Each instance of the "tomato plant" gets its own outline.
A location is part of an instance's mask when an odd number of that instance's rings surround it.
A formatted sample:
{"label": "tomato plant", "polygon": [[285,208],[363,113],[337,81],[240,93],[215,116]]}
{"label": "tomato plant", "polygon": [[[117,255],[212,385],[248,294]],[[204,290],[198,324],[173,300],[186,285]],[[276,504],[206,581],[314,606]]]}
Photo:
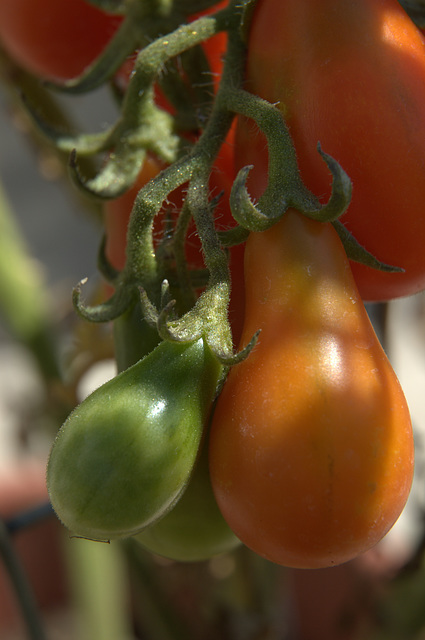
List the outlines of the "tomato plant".
{"label": "tomato plant", "polygon": [[[382,262],[404,268],[404,273],[386,273],[352,262],[355,279],[363,299],[384,300],[415,293],[425,288],[425,254],[422,247],[425,230],[424,202],[425,196],[425,39],[396,0],[325,1],[305,0],[298,1],[260,0],[255,7],[249,34],[246,73],[246,89],[278,105],[284,116],[295,144],[302,177],[308,188],[325,200],[330,193],[330,176],[316,149],[317,143],[340,163],[352,180],[353,192],[351,204],[341,220],[358,241]],[[267,150],[262,136],[256,136],[251,121],[240,119],[236,145],[237,167],[254,164],[247,186],[257,199],[264,190],[267,179]]]}
{"label": "tomato plant", "polygon": [[153,522],[173,506],[188,482],[198,451],[205,423],[215,391],[221,368],[202,338],[192,343],[162,342],[146,357],[96,390],[73,411],[61,428],[51,450],[47,470],[47,483],[51,502],[59,518],[76,535],[94,539],[113,539],[134,534]]}
{"label": "tomato plant", "polygon": [[347,258],[336,232],[331,225],[310,220],[290,209],[277,225],[262,233],[250,233],[245,250],[246,306],[242,345],[246,344],[257,330],[261,330],[258,343],[246,359],[232,368],[217,403],[212,423],[209,449],[211,480],[218,504],[226,520],[242,542],[259,554],[278,564],[302,568],[326,567],[344,562],[374,546],[393,525],[405,504],[411,485],[413,469],[413,439],[408,408],[397,379],[376,337],[354,283]]}
{"label": "tomato plant", "polygon": [[0,41],[5,50],[25,69],[44,78],[56,80],[68,80],[81,74],[84,70],[102,51],[120,25],[122,18],[108,14],[83,0],[62,1],[58,0],[14,0],[0,3]]}

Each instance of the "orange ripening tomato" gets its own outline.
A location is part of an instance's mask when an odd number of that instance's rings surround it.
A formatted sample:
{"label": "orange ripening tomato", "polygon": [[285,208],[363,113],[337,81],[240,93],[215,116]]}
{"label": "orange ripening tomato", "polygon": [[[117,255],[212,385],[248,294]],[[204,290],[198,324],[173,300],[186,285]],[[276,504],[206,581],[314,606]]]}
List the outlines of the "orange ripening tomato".
{"label": "orange ripening tomato", "polygon": [[320,568],[344,563],[373,547],[390,529],[402,511],[410,491],[414,463],[413,440],[409,411],[399,382],[378,341],[356,288],[342,244],[332,226],[307,219],[290,209],[277,225],[262,233],[250,233],[245,251],[246,310],[241,346],[246,345],[256,331],[261,330],[257,345],[244,361],[232,367],[218,400],[212,422],[209,449],[211,480],[216,499],[224,518],[240,540],[257,553],[275,563],[296,568]]}
{"label": "orange ripening tomato", "polygon": [[[362,299],[379,301],[412,294],[425,289],[425,254],[423,247],[425,236],[425,39],[396,0],[320,0],[258,0],[251,22],[246,71],[246,89],[278,105],[287,123],[295,145],[302,177],[308,188],[324,201],[329,197],[331,177],[327,168],[317,151],[317,143],[340,163],[352,180],[353,188],[352,202],[341,220],[358,241],[382,262],[403,268],[405,273],[384,273],[357,263],[351,265]],[[257,199],[266,187],[268,158],[264,137],[255,135],[252,121],[241,118],[237,135],[236,151],[237,167],[254,164],[248,183],[251,194]]]}
{"label": "orange ripening tomato", "polygon": [[81,74],[103,50],[122,22],[122,17],[109,14],[83,0],[3,0],[0,4],[0,42],[11,57],[26,70],[46,79],[55,80],[69,80]]}

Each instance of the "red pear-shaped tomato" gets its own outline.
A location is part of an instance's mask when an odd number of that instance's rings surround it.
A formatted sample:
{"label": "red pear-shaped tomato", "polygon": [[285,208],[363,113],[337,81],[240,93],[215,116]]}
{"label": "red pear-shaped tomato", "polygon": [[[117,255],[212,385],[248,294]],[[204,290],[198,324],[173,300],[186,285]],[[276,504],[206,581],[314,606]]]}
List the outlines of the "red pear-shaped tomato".
{"label": "red pear-shaped tomato", "polygon": [[411,485],[413,469],[413,438],[408,408],[396,376],[376,337],[354,283],[347,258],[333,226],[309,220],[290,209],[277,225],[262,233],[252,233],[247,242],[245,257],[246,309],[242,345],[246,345],[256,331],[261,330],[257,345],[246,359],[232,368],[217,403],[211,429],[209,457],[212,485],[219,506],[227,522],[242,542],[259,554],[278,564],[302,568],[325,567],[345,562],[374,546],[394,524],[405,504]]}

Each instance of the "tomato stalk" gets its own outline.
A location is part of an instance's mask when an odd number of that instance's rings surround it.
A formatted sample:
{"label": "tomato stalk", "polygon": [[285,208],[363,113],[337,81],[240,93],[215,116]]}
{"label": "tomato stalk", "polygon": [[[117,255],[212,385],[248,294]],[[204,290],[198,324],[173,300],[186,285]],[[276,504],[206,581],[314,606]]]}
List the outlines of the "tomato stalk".
{"label": "tomato stalk", "polygon": [[[191,340],[205,333],[213,349],[223,357],[233,358],[227,313],[230,291],[230,280],[227,259],[214,225],[214,206],[210,204],[209,177],[213,163],[228,133],[234,117],[234,110],[229,109],[226,97],[230,89],[242,85],[245,48],[239,31],[249,2],[241,3],[234,1],[225,9],[182,26],[144,47],[137,56],[133,72],[121,106],[121,116],[110,131],[100,134],[72,137],[49,132],[61,149],[75,149],[71,155],[71,174],[80,188],[87,193],[103,198],[113,198],[126,191],[135,180],[148,150],[166,163],[172,163],[141,189],[135,201],[128,228],[126,263],[122,272],[116,275],[103,260],[103,272],[112,276],[115,292],[109,300],[95,308],[83,306],[80,297],[81,284],[74,290],[74,304],[82,317],[98,322],[113,320],[126,313],[136,302],[138,289],[142,287],[145,297],[143,303],[152,320],[157,315],[162,334],[176,339]],[[221,83],[204,131],[194,146],[175,132],[176,118],[156,105],[154,87],[160,71],[169,60],[190,50],[223,30],[228,30],[231,35]],[[153,221],[160,212],[169,194],[188,182],[188,193],[171,247],[177,262],[177,280],[183,290],[184,308],[191,299],[189,287],[190,276],[184,264],[183,249],[189,215],[195,220],[210,278],[207,289],[189,312],[177,321],[170,320],[169,306],[162,307],[160,292],[161,282],[169,275],[167,265],[167,242],[154,248]],[[108,150],[110,154],[104,166],[94,178],[86,180],[81,176],[77,163],[78,154],[89,155]],[[66,83],[62,89],[69,93],[89,90],[85,79]],[[128,18],[132,11],[151,11],[150,4],[143,9],[130,2]],[[106,52],[94,65],[106,66],[105,61],[110,53]],[[119,32],[126,30],[125,21]],[[151,300],[151,308],[145,299]]]}
{"label": "tomato stalk", "polygon": [[382,271],[393,272],[403,271],[400,268],[381,262],[356,240],[348,230],[339,222],[339,218],[346,212],[351,200],[352,185],[349,177],[336,160],[322,150],[319,143],[316,148],[328,168],[332,177],[331,194],[326,204],[321,205],[318,197],[308,190],[302,180],[299,170],[294,146],[281,112],[275,106],[255,95],[241,90],[229,92],[226,96],[230,106],[239,114],[254,121],[267,139],[268,154],[269,158],[267,187],[255,206],[245,186],[249,173],[254,167],[249,165],[240,169],[232,189],[230,201],[233,215],[243,228],[253,231],[263,231],[277,222],[291,206],[304,213],[307,217],[323,222],[333,222],[338,232],[350,259]]}

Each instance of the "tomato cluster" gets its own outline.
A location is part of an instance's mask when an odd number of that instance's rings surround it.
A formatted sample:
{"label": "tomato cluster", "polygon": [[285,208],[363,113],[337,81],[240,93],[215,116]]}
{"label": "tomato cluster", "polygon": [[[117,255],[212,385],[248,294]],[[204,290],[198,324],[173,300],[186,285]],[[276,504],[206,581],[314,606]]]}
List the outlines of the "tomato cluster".
{"label": "tomato cluster", "polygon": [[[228,319],[239,356],[226,358],[208,342],[215,316],[212,308],[197,336],[164,335],[147,323],[139,299],[113,320],[119,374],[81,403],[64,423],[52,447],[47,474],[51,502],[61,520],[74,534],[101,540],[132,537],[150,551],[179,560],[200,560],[231,549],[241,542],[272,562],[293,567],[318,568],[348,561],[374,546],[395,523],[409,495],[413,472],[413,438],[408,408],[397,378],[375,334],[364,307],[364,300],[387,300],[425,289],[425,214],[425,39],[395,0],[258,0],[244,25],[247,48],[243,90],[277,105],[288,128],[304,185],[323,203],[330,197],[331,177],[317,150],[317,143],[341,165],[352,181],[352,200],[339,219],[359,243],[381,262],[401,268],[401,272],[380,270],[351,261],[332,223],[312,219],[316,212],[288,208],[266,231],[251,230],[246,241],[228,249],[231,285]],[[35,3],[17,0],[0,8],[0,35],[4,48],[23,66],[42,77],[66,80],[78,75],[99,55],[122,21],[81,0],[66,3],[69,16],[54,25],[61,2],[46,1],[42,26],[40,5],[32,18]],[[267,187],[272,154],[258,123],[239,115],[214,160],[207,189],[214,201],[214,232],[237,226],[229,204],[233,181],[241,168],[252,164],[247,184],[253,210]],[[133,189],[104,205],[105,259],[111,273],[126,273],[129,221],[139,189],[164,175],[166,164],[149,150]],[[188,189],[187,183],[169,192],[153,222],[153,243],[157,261],[180,217]],[[193,220],[188,227],[184,248],[190,274],[205,271],[205,239]],[[221,32],[203,44],[212,71],[211,94],[217,92],[228,35]],[[113,81],[123,94],[127,91],[134,61],[129,59]],[[200,127],[179,133],[195,146],[203,139]],[[157,88],[157,104],[174,117],[176,109]],[[195,289],[200,301],[208,285],[203,281]],[[89,39],[76,30],[84,27],[96,36]],[[118,293],[123,280],[112,279]],[[170,250],[171,272],[176,258]],[[230,4],[220,1],[214,11]]]}

